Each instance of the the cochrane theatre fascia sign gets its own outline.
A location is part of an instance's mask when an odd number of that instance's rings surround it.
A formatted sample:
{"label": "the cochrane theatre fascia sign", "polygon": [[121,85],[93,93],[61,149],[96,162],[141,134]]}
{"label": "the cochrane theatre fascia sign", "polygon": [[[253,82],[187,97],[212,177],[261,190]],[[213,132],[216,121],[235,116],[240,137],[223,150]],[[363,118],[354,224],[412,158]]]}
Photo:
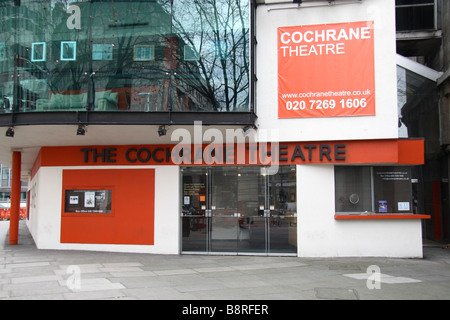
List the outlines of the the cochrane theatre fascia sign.
{"label": "the cochrane theatre fascia sign", "polygon": [[308,142],[291,142],[232,144],[150,145],[104,146],[42,147],[37,164],[41,166],[70,166],[147,165],[178,165],[182,166],[197,165],[283,165],[306,164],[366,164],[377,163],[400,164],[422,164],[424,156],[424,141],[420,139],[387,139],[383,140],[365,140]]}

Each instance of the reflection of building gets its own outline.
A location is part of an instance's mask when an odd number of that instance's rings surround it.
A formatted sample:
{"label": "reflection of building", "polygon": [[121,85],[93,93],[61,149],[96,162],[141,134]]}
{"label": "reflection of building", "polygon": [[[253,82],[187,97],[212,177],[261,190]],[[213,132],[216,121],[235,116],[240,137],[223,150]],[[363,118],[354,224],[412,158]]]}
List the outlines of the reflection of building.
{"label": "reflection of building", "polygon": [[[54,1],[31,2],[14,9],[13,3],[6,2],[0,9],[6,18],[0,43],[2,58],[0,65],[0,76],[4,78],[0,93],[8,99],[10,107],[24,111],[82,111],[88,109],[94,111],[142,111],[176,112],[249,111],[248,86],[248,73],[243,77],[231,74],[248,67],[248,62],[241,58],[242,50],[248,50],[248,25],[238,29],[240,24],[220,26],[221,30],[214,30],[208,23],[208,13],[197,12],[197,16],[191,18],[203,21],[200,27],[190,22],[185,25],[181,13],[188,4],[180,0],[175,4],[137,1],[129,2],[73,2],[68,5]],[[226,37],[228,33],[229,40],[224,42],[226,48],[230,47],[225,60],[217,55],[215,46],[216,38]],[[17,59],[11,59],[14,47],[17,51]],[[154,117],[147,121],[155,121]]]}
{"label": "reflection of building", "polygon": [[449,106],[448,73],[450,62],[448,31],[450,31],[450,7],[448,1],[432,0],[421,0],[419,1],[397,1],[397,52],[401,55],[398,68],[399,86],[400,116],[401,136],[408,137],[423,137],[425,141],[425,165],[419,168],[421,179],[414,186],[417,193],[417,202],[418,210],[432,214],[432,219],[424,223],[424,236],[433,240],[450,242],[450,210],[448,200],[449,195],[448,180],[448,146],[450,142],[448,138],[450,131],[448,113]]}
{"label": "reflection of building", "polygon": [[[29,182],[29,217],[27,224],[39,248],[123,251],[170,254],[217,254],[321,256],[373,256],[418,257],[422,255],[422,219],[427,219],[426,211],[416,209],[411,182],[418,179],[417,166],[423,164],[423,139],[399,139],[396,80],[395,9],[392,0],[350,1],[307,0],[303,1],[198,1],[182,0],[88,1],[70,2],[70,7],[58,1],[23,1],[19,7],[13,0],[0,2],[1,15],[16,24],[1,26],[15,37],[0,34],[6,58],[0,62],[5,81],[0,83],[10,105],[0,115],[0,126],[7,130],[9,136],[0,136],[0,160]],[[28,25],[28,17],[40,17]]]}
{"label": "reflection of building", "polygon": [[[134,3],[118,2],[114,7],[95,5],[80,2],[71,4],[81,8],[76,12],[79,16],[75,17],[84,28],[67,29],[68,17],[65,6],[61,3],[57,3],[51,7],[47,4],[37,3],[30,5],[20,13],[36,17],[35,21],[19,26],[18,38],[20,43],[17,70],[21,72],[19,89],[23,92],[18,107],[36,111],[61,110],[81,110],[87,107],[96,110],[138,110],[158,106],[160,111],[166,111],[170,108],[174,111],[182,111],[189,107],[189,101],[195,101],[178,88],[178,83],[183,83],[183,65],[177,62],[180,57],[178,44],[182,39],[171,31],[171,19],[165,8],[159,5],[146,6],[141,2]],[[11,103],[14,104],[12,88],[14,84],[10,78],[10,84],[4,86]],[[195,106],[190,105],[192,109],[214,110],[212,103]],[[46,16],[41,16],[42,12],[51,13]],[[197,92],[198,86],[192,90]],[[95,92],[95,97],[90,96]]]}

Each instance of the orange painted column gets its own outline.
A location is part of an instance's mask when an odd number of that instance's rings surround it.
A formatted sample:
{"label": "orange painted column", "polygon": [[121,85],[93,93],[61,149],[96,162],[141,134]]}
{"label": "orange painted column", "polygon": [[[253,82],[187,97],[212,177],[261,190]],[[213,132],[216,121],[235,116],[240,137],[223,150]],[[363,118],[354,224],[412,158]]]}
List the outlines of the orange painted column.
{"label": "orange painted column", "polygon": [[21,172],[21,152],[17,151],[14,151],[12,157],[12,167],[11,190],[10,229],[9,236],[9,245],[18,245],[19,214],[20,210],[21,184],[20,178]]}

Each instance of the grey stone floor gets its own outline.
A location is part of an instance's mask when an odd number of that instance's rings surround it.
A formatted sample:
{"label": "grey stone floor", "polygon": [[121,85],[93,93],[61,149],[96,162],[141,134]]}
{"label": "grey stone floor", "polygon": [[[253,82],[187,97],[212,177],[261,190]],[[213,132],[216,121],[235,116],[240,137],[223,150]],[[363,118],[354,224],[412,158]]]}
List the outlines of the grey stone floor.
{"label": "grey stone floor", "polygon": [[41,250],[37,249],[23,222],[20,226],[18,246],[9,246],[7,237],[9,222],[0,222],[0,300],[92,300],[96,299],[117,300],[179,300],[188,301],[217,300],[221,301],[266,300],[448,300],[450,296],[450,249],[443,249],[439,246],[424,246],[424,259],[360,258],[313,259],[290,257],[276,257],[185,255],[159,255]]}

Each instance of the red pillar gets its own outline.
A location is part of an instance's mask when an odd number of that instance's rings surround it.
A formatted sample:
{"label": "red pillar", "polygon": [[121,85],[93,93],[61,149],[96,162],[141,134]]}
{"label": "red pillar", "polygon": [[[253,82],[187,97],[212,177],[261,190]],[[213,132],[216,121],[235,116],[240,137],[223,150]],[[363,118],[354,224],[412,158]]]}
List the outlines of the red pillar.
{"label": "red pillar", "polygon": [[20,176],[21,174],[21,152],[17,151],[14,151],[12,157],[12,167],[11,190],[11,199],[10,220],[10,224],[9,241],[10,245],[17,245],[18,241],[19,217],[20,208],[21,186]]}

